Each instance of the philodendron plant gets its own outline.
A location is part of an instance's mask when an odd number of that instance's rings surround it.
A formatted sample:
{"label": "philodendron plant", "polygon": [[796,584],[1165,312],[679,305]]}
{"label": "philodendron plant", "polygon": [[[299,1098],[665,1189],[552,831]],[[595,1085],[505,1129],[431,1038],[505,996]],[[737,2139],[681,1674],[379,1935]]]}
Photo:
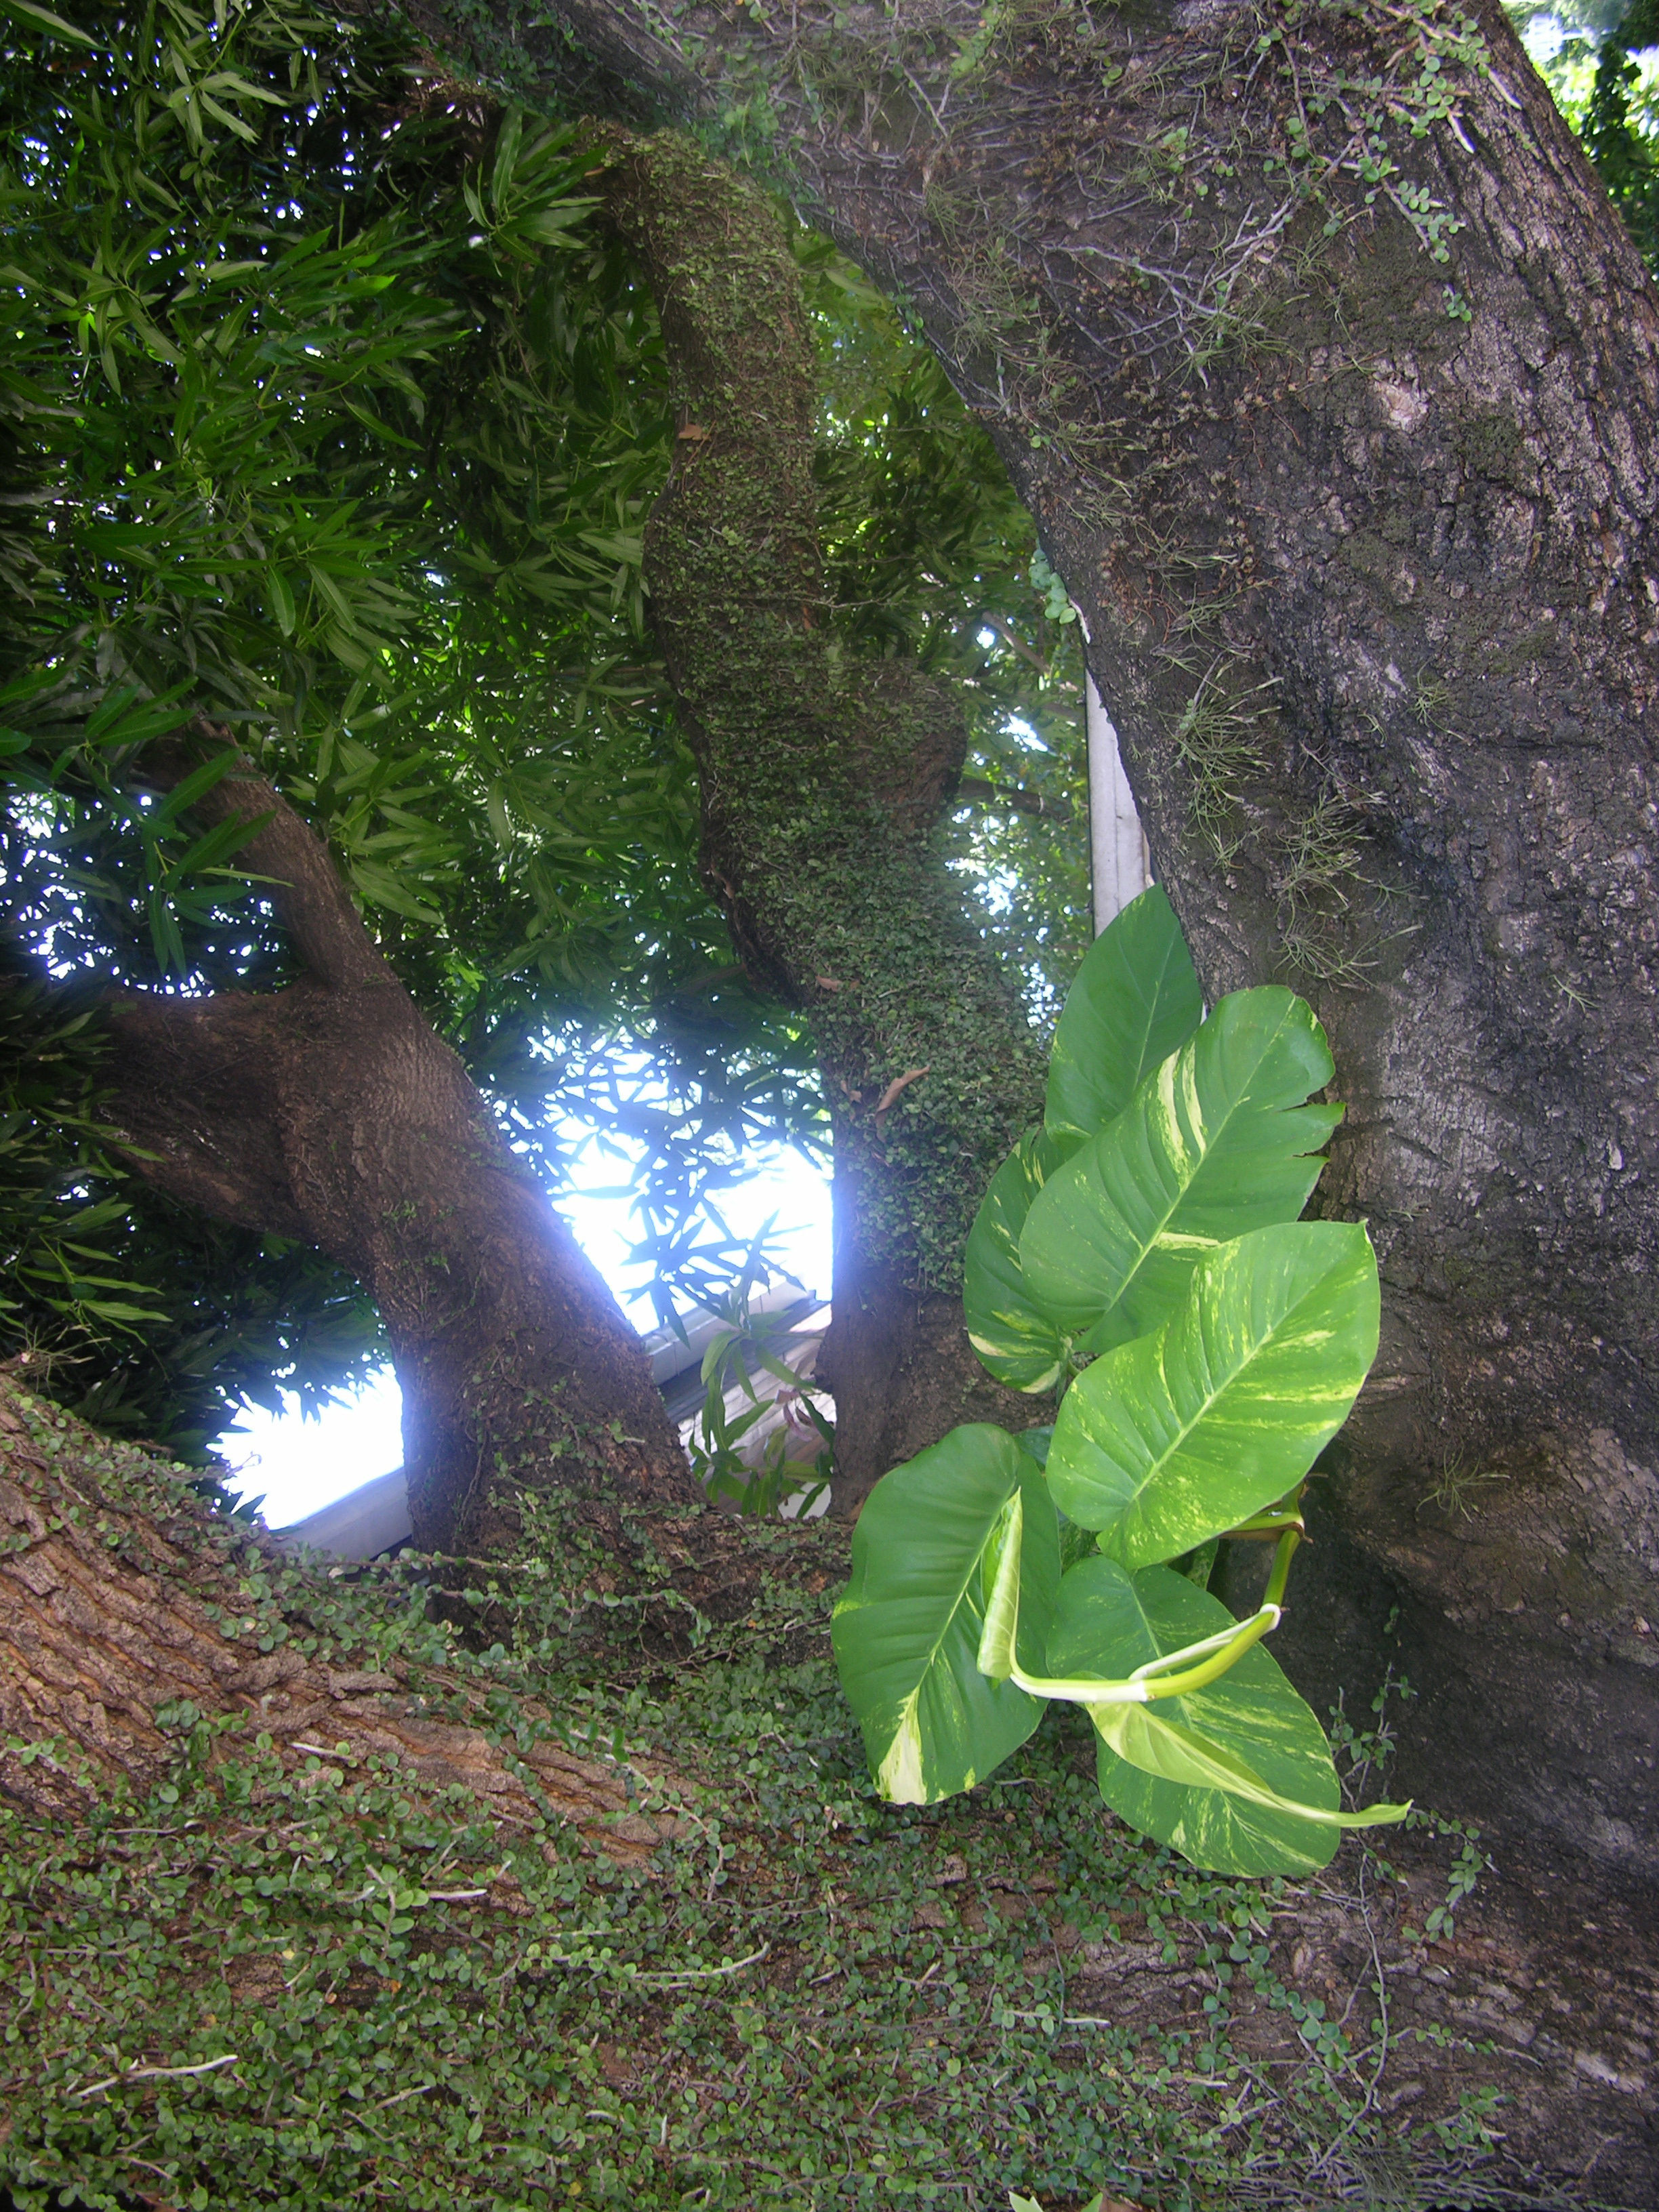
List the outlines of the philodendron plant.
{"label": "philodendron plant", "polygon": [[[989,1424],[960,1427],[877,1485],[854,1534],[852,1577],[834,1615],[834,1647],[878,1789],[895,1802],[933,1802],[986,1779],[1030,1734],[1051,1699],[1084,1705],[1096,1729],[1101,1796],[1120,1816],[1203,1868],[1241,1875],[1307,1873],[1330,1860],[1341,1829],[1401,1819],[1403,1806],[1345,1813],[1325,1734],[1260,1641],[1280,1620],[1305,1476],[1346,1418],[1376,1352],[1380,1306],[1376,1259],[1364,1225],[1299,1219],[1341,1107],[1306,1102],[1334,1073],[1326,1039],[1307,1003],[1279,987],[1225,997],[1208,1016],[1170,902],[1154,888],[1127,908],[1092,946],[1068,997],[1053,1048],[1043,1127],[1027,1134],[993,1180],[966,1249],[965,1304],[973,1346],[997,1380],[1026,1393],[1061,1392],[1055,1423],[1015,1436]],[[1263,1538],[1278,1547],[1261,1606],[1241,1623],[1205,1587],[1219,1538]]]}

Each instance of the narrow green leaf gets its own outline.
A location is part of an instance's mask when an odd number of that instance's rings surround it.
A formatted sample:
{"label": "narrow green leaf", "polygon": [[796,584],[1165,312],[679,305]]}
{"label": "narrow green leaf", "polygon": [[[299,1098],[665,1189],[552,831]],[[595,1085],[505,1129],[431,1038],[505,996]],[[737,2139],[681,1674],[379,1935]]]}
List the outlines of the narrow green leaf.
{"label": "narrow green leaf", "polygon": [[392,870],[373,861],[354,856],[348,863],[352,882],[367,902],[404,915],[428,927],[441,923],[443,918],[441,910],[416,896]]}
{"label": "narrow green leaf", "polygon": [[280,568],[272,563],[266,570],[267,597],[271,613],[283,638],[290,638],[294,635],[296,620],[296,611],[292,592]]}
{"label": "narrow green leaf", "polygon": [[189,686],[182,684],[148,701],[131,687],[112,691],[87,720],[83,734],[86,742],[105,749],[143,744],[155,736],[176,730],[188,719],[189,711],[178,704]]}
{"label": "narrow green leaf", "polygon": [[491,201],[498,215],[504,213],[504,204],[512,179],[522,138],[524,112],[514,106],[508,111],[499,130],[490,185]]}
{"label": "narrow green leaf", "polygon": [[242,872],[226,869],[223,864],[235,853],[250,842],[274,818],[273,811],[268,810],[257,817],[232,817],[206,831],[178,859],[173,870],[174,880],[209,872],[240,878]]}
{"label": "narrow green leaf", "polygon": [[526,235],[543,243],[573,246],[580,243],[580,238],[571,234],[580,232],[587,216],[599,203],[592,198],[568,201],[542,209],[526,219],[521,227]]}
{"label": "narrow green leaf", "polygon": [[82,1297],[77,1301],[83,1310],[102,1320],[117,1323],[153,1322],[160,1317],[156,1307],[139,1307],[118,1301],[105,1301]]}
{"label": "narrow green leaf", "polygon": [[1117,1120],[1049,1177],[1032,1203],[1020,1240],[1020,1261],[1030,1296],[1081,1329],[1091,1328],[1085,1348],[1102,1352],[1156,1327],[1179,1301],[1195,1260],[1214,1245],[1267,1224],[1295,1220],[1322,1170],[1317,1152],[1342,1114],[1340,1107],[1299,1103],[1334,1072],[1324,1036],[1307,1004],[1283,988],[1267,987],[1225,998],[1194,1036],[1145,1079]]}
{"label": "narrow green leaf", "polygon": [[250,146],[258,143],[258,133],[248,125],[203,90],[199,95],[202,107]]}
{"label": "narrow green leaf", "polygon": [[489,787],[485,795],[486,815],[497,845],[503,852],[511,850],[514,841],[512,825],[502,789],[498,782]]}
{"label": "narrow green leaf", "polygon": [[1121,1112],[1141,1080],[1195,1032],[1202,1017],[1201,994],[1182,933],[1165,892],[1154,885],[1125,907],[1095,939],[1068,993],[1051,1054],[1044,1125],[1054,1137],[1079,1140],[1097,1135]]}
{"label": "narrow green leaf", "polygon": [[155,808],[151,819],[156,828],[173,824],[200,799],[215,787],[238,765],[238,756],[228,747],[210,756],[164,794]]}
{"label": "narrow green leaf", "polygon": [[1062,1401],[1046,1470],[1058,1505],[1072,1522],[1100,1531],[1100,1549],[1131,1569],[1178,1556],[1242,1522],[1291,1491],[1346,1417],[1377,1349],[1380,1305],[1376,1258],[1363,1225],[1292,1222],[1255,1231],[1212,1252],[1194,1272],[1182,1304],[1161,1330],[1112,1351],[1085,1369]]}
{"label": "narrow green leaf", "polygon": [[96,41],[86,33],[52,12],[35,3],[35,0],[0,0],[0,13],[22,23],[46,28],[56,35],[89,48],[95,48]]}
{"label": "narrow green leaf", "polygon": [[[851,1579],[835,1611],[832,1635],[843,1689],[860,1721],[872,1774],[883,1794],[895,1802],[931,1802],[970,1787],[993,1771],[1033,1731],[1042,1705],[1007,1682],[993,1683],[977,1665],[988,1588],[988,1548],[1005,1527],[1004,1510],[1018,1488],[1022,1494],[1023,1556],[1031,1620],[1040,1628],[1047,1620],[1058,1577],[1058,1522],[1041,1471],[1006,1432],[985,1424],[960,1427],[878,1483],[861,1512],[854,1536]],[[1031,1664],[1041,1664],[1040,1637],[1031,1644]]]}

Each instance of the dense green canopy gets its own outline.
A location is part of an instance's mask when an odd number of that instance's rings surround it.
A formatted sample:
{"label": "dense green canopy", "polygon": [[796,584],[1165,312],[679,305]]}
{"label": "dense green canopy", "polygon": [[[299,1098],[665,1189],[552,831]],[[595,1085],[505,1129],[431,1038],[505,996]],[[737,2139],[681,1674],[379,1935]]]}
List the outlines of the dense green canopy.
{"label": "dense green canopy", "polygon": [[[810,1041],[799,1019],[750,990],[696,868],[697,793],[651,637],[640,571],[642,524],[674,445],[653,306],[595,216],[580,135],[498,113],[390,31],[275,0],[205,13],[168,3],[64,26],[23,8],[3,56],[3,216],[13,328],[0,392],[4,958],[6,1334],[54,1367],[53,1388],[101,1419],[199,1449],[242,1393],[325,1392],[377,1357],[376,1318],[355,1284],[315,1255],[190,1217],[128,1181],[99,1114],[99,990],[275,988],[289,957],[258,888],[238,876],[234,827],[197,836],[188,810],[200,782],[146,792],[144,746],[193,716],[222,726],[331,845],[385,952],[556,1189],[574,1132],[622,1142],[661,1292],[721,1251],[699,1200],[740,1175],[756,1142],[824,1143]],[[836,619],[854,651],[913,655],[963,684],[980,801],[1012,782],[1045,799],[1052,816],[964,811],[951,835],[1040,1017],[1075,957],[1085,903],[1076,636],[1061,595],[1032,587],[1030,526],[941,372],[854,270],[803,229],[797,247],[823,341],[822,491]]]}

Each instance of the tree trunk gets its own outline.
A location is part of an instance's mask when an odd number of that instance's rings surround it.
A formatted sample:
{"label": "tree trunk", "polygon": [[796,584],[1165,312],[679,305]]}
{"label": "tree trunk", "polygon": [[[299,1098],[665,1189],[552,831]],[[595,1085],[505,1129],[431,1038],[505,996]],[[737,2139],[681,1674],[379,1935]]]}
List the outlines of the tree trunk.
{"label": "tree trunk", "polygon": [[1041,1115],[1042,1068],[1028,1024],[994,957],[971,927],[933,834],[954,793],[966,746],[961,714],[946,688],[904,662],[854,656],[836,636],[823,571],[811,461],[817,374],[798,276],[780,220],[757,190],[685,140],[611,133],[607,209],[640,260],[659,306],[678,428],[674,471],[647,524],[644,559],[652,615],[702,780],[703,870],[753,981],[810,1013],[836,1129],[834,1320],[819,1364],[837,1405],[836,1510],[850,1515],[886,1471],[963,1420],[1037,1419],[1033,1405],[994,1383],[968,1346],[959,1294],[963,1245],[985,1184],[1023,1130]]}
{"label": "tree trunk", "polygon": [[1211,994],[1279,975],[1310,991],[1329,1029],[1348,1114],[1320,1202],[1370,1220],[1384,1266],[1383,1353],[1331,1470],[1326,1541],[1302,1576],[1304,1658],[1345,1620],[1350,1668],[1401,1664],[1425,1694],[1405,1734],[1407,1771],[1471,1812],[1531,1822],[1629,1865],[1654,1864],[1653,1759],[1659,1750],[1659,1448],[1653,1399],[1656,923],[1649,725],[1659,630],[1659,388],[1654,288],[1615,216],[1492,0],[1478,0],[1467,37],[1449,6],[1285,15],[1237,4],[1001,15],[951,0],[913,19],[875,11],[665,15],[602,0],[564,0],[556,32],[500,31],[480,64],[560,98],[658,104],[740,131],[764,112],[769,151],[812,217],[909,303],[1000,446],[1079,606],[1151,843]]}
{"label": "tree trunk", "polygon": [[[528,1829],[550,1809],[616,1859],[641,1863],[675,1824],[631,1811],[627,1777],[547,1741],[527,1747],[528,1774],[515,1771],[483,1731],[483,1703],[432,1665],[352,1666],[306,1657],[295,1644],[314,1628],[302,1596],[286,1618],[270,1601],[283,1559],[269,1539],[210,1517],[177,1474],[146,1460],[142,1447],[109,1443],[58,1409],[29,1399],[0,1368],[0,1793],[41,1822],[75,1821],[122,1783],[142,1794],[167,1777],[191,1726],[234,1717],[269,1735],[289,1770],[319,1754],[349,1765],[389,1761],[424,1796],[463,1788],[477,1797],[499,1827]],[[415,1586],[410,1601],[423,1606],[425,1586]]]}
{"label": "tree trunk", "polygon": [[244,866],[282,885],[272,896],[304,973],[280,993],[123,996],[112,1004],[113,1118],[132,1143],[137,1170],[156,1188],[222,1219],[318,1245],[361,1279],[380,1308],[403,1392],[405,1460],[416,1540],[424,1549],[489,1552],[512,1534],[520,1487],[603,1483],[632,1496],[691,1502],[699,1495],[639,1344],[597,1273],[510,1152],[457,1057],[434,1032],[371,942],[323,844],[263,779],[239,766],[195,810],[210,822],[234,814],[270,817],[242,851]]}

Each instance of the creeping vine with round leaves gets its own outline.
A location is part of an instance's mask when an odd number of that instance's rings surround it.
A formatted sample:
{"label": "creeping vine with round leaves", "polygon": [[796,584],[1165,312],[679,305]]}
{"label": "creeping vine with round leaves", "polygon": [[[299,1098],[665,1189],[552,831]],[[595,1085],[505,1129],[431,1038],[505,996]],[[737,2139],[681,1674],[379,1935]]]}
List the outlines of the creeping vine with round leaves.
{"label": "creeping vine with round leaves", "polygon": [[[988,1424],[961,1427],[882,1480],[857,1523],[851,1579],[834,1616],[834,1648],[878,1790],[895,1802],[932,1802],[983,1781],[1030,1735],[1050,1700],[1080,1704],[1094,1724],[1101,1796],[1119,1815],[1202,1868],[1239,1875],[1307,1873],[1330,1860],[1342,1829],[1400,1820],[1405,1806],[1346,1812],[1325,1734],[1261,1642],[1281,1620],[1308,1472],[1346,1419],[1376,1353],[1380,1310],[1376,1261],[1364,1224],[1300,1220],[1341,1107],[1309,1102],[1334,1073],[1325,1036],[1307,1003],[1278,986],[1235,993],[1204,1018],[1200,989],[1168,899],[1154,888],[1127,907],[1091,949],[1068,997],[1052,1053],[1044,1118],[994,1177],[966,1248],[964,1296],[970,1339],[989,1372],[1013,1389],[1062,1393],[1055,1423],[1015,1436]],[[1219,1539],[1273,1540],[1278,1548],[1261,1605],[1240,1622],[1206,1588]]]}

